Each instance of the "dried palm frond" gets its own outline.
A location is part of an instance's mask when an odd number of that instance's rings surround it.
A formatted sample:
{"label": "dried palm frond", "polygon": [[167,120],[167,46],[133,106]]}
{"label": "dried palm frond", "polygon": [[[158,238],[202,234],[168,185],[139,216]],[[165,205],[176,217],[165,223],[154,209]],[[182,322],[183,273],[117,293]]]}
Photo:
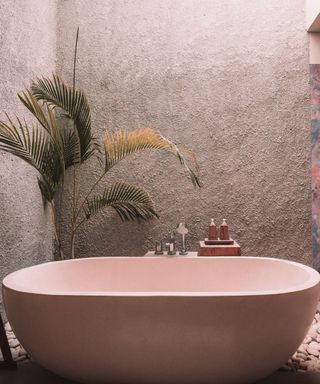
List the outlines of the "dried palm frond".
{"label": "dried palm frond", "polygon": [[[105,155],[105,170],[107,171],[128,155],[139,151],[150,150],[163,150],[176,156],[187,171],[195,187],[201,186],[199,178],[197,164],[191,151],[185,151],[185,153],[177,147],[177,145],[157,132],[150,128],[146,128],[144,129],[137,129],[129,133],[123,130],[120,130],[111,134],[106,132],[104,141]],[[188,164],[191,162],[192,166]]]}

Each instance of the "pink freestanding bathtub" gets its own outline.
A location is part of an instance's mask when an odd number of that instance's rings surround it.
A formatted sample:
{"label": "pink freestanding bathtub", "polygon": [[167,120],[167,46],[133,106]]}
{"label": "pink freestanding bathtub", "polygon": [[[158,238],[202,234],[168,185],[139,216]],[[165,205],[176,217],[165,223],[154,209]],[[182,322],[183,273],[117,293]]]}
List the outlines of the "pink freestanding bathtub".
{"label": "pink freestanding bathtub", "polygon": [[192,258],[164,257],[109,257],[84,259],[48,263],[20,270],[7,276],[3,282],[4,301],[8,318],[17,337],[35,361],[59,375],[82,383],[143,384],[202,384],[229,384],[252,383],[270,374],[286,362],[302,341],[311,323],[320,294],[319,273],[303,264],[270,258],[236,257],[196,257]]}

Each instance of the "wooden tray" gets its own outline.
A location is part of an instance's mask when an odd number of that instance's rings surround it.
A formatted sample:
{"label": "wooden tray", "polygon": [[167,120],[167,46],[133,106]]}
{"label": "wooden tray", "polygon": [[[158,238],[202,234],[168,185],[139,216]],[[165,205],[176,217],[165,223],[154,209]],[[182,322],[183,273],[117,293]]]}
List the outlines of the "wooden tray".
{"label": "wooden tray", "polygon": [[209,240],[206,238],[205,237],[204,243],[207,245],[230,245],[234,244],[234,240],[233,239],[225,240],[219,240],[221,239],[215,240]]}
{"label": "wooden tray", "polygon": [[200,241],[199,244],[199,249],[198,256],[240,256],[241,254],[241,249],[239,245],[235,240],[233,244],[222,244],[206,245],[204,241]]}

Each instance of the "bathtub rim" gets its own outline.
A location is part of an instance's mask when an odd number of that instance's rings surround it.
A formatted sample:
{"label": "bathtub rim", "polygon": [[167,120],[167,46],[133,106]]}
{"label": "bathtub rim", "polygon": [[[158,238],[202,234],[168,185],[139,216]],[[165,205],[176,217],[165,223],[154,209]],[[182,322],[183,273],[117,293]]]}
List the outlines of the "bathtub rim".
{"label": "bathtub rim", "polygon": [[22,288],[13,280],[17,275],[31,269],[35,269],[49,264],[79,262],[90,260],[115,259],[177,259],[175,258],[183,259],[183,256],[115,256],[93,257],[45,262],[20,269],[9,274],[2,280],[2,290],[7,289],[15,292],[27,294],[54,296],[86,297],[93,296],[118,297],[237,297],[260,296],[285,294],[303,291],[314,287],[319,286],[320,293],[320,273],[312,267],[303,264],[299,262],[283,259],[271,257],[241,256],[210,256],[202,257],[196,256],[186,258],[213,259],[243,259],[268,260],[276,262],[294,265],[296,267],[304,270],[308,273],[309,277],[304,283],[288,287],[287,289],[266,290],[238,291],[88,291],[48,290],[30,289]]}

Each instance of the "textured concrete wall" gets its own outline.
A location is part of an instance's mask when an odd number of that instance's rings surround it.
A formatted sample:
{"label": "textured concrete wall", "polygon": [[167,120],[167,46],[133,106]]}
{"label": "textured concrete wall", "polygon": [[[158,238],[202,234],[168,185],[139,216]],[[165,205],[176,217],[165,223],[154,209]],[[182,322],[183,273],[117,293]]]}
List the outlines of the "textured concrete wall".
{"label": "textured concrete wall", "polygon": [[[52,0],[41,1],[35,0],[14,1],[10,0],[1,0],[0,6],[0,119],[5,120],[4,112],[8,112],[12,116],[17,115],[28,120],[30,116],[17,98],[17,93],[24,89],[29,83],[29,79],[42,74],[47,75],[55,70],[56,46],[56,3]],[[0,280],[8,273],[20,268],[41,262],[52,258],[52,238],[50,216],[44,213],[42,201],[37,183],[36,174],[33,169],[20,160],[10,155],[0,152]]]}
{"label": "textured concrete wall", "polygon": [[[121,223],[115,213],[108,211],[89,222],[77,241],[77,255],[82,257],[109,255],[141,255],[183,218],[190,227],[189,248],[196,249],[198,239],[204,238],[210,217],[214,217],[219,224],[224,217],[229,220],[231,233],[241,243],[244,255],[272,256],[310,262],[311,252],[310,155],[307,33],[305,29],[304,0],[227,0],[165,0],[101,1],[69,0],[58,2],[58,71],[71,82],[73,45],[76,27],[80,27],[78,71],[78,84],[85,90],[90,101],[95,134],[101,138],[105,129],[154,127],[181,144],[191,147],[198,156],[204,188],[195,191],[175,161],[161,154],[146,154],[140,158],[135,156],[118,166],[106,180],[105,184],[118,178],[136,183],[146,188],[153,197],[162,218],[142,225]],[[95,163],[85,169],[84,184],[86,189],[98,173]]]}

